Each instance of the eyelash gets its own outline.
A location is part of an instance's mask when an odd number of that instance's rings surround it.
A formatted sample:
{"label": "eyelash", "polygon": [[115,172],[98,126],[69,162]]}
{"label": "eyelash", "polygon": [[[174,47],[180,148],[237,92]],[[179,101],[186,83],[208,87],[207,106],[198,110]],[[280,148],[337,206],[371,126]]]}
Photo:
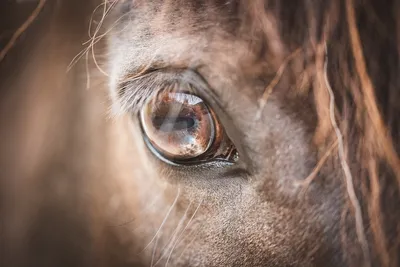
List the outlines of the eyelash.
{"label": "eyelash", "polygon": [[138,114],[148,99],[156,95],[162,91],[172,87],[181,88],[188,88],[189,92],[199,96],[204,99],[209,100],[210,97],[202,97],[207,96],[208,86],[202,77],[192,70],[182,70],[160,69],[150,69],[140,76],[135,76],[132,78],[128,77],[118,84],[118,100],[122,111],[136,115]]}

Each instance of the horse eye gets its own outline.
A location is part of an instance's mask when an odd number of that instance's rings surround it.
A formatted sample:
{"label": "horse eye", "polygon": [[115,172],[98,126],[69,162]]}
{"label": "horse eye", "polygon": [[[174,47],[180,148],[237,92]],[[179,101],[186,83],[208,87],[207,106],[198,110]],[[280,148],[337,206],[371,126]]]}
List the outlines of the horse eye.
{"label": "horse eye", "polygon": [[148,144],[153,152],[155,152],[163,159],[177,163],[196,163],[215,159],[231,161],[236,161],[238,156],[234,146],[225,133],[214,113],[202,99],[194,94],[183,92],[175,92],[167,90],[160,93],[151,99],[145,104],[140,113],[140,119],[143,131]]}

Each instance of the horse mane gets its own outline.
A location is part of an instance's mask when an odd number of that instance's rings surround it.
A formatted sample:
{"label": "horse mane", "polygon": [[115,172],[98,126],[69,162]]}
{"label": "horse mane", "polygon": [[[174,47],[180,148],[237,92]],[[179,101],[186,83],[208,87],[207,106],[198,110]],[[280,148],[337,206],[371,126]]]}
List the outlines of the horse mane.
{"label": "horse mane", "polygon": [[[400,22],[398,18],[400,7],[398,1],[390,1],[380,4],[375,1],[346,0],[342,1],[303,1],[294,5],[287,1],[256,1],[244,5],[254,29],[263,33],[259,37],[265,44],[272,55],[263,55],[277,60],[276,70],[280,68],[284,62],[287,75],[280,73],[282,80],[293,78],[290,84],[298,94],[313,94],[315,107],[318,117],[318,124],[315,130],[314,142],[319,146],[326,148],[331,144],[336,145],[336,152],[331,154],[339,155],[343,172],[343,182],[348,198],[347,205],[344,209],[344,220],[352,223],[355,229],[356,236],[347,236],[343,230],[343,245],[349,261],[356,266],[365,263],[367,267],[374,261],[380,266],[397,266],[398,260],[400,228],[398,207],[400,198],[400,161],[399,157],[400,141],[400,109],[399,48]],[[349,248],[349,244],[359,248],[360,255]],[[352,237],[358,241],[352,242]]]}

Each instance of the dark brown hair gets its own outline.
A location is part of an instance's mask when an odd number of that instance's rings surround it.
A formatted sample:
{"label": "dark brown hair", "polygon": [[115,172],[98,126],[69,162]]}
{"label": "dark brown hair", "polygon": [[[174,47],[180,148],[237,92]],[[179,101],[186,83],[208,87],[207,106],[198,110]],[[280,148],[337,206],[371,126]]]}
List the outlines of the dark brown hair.
{"label": "dark brown hair", "polygon": [[[294,85],[292,89],[296,94],[309,94],[313,95],[318,118],[318,125],[315,132],[314,141],[319,146],[332,155],[332,145],[337,148],[343,171],[343,180],[348,196],[348,205],[343,207],[344,221],[350,221],[355,229],[356,236],[347,236],[344,228],[343,235],[343,254],[353,266],[365,265],[370,266],[372,262],[379,266],[398,266],[399,241],[400,167],[399,151],[400,145],[400,117],[399,40],[400,24],[398,18],[400,7],[398,1],[389,1],[381,2],[365,0],[321,1],[256,1],[243,2],[244,14],[248,14],[248,20],[258,39],[257,43],[265,46],[260,55],[263,60],[275,64],[276,76],[271,85],[266,88],[263,98],[267,98],[276,85],[286,79],[293,79],[286,84]],[[321,152],[321,160],[314,172],[306,179],[306,183],[312,182],[327,155]],[[362,251],[362,256],[356,256],[356,250]],[[267,100],[261,99],[261,107]]]}

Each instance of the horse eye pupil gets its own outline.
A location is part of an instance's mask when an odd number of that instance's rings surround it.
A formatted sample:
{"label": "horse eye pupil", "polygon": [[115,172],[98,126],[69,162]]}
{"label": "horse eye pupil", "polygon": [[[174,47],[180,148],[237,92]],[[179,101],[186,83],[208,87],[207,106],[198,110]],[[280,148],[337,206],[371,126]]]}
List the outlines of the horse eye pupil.
{"label": "horse eye pupil", "polygon": [[171,117],[155,116],[152,120],[153,126],[154,124],[155,129],[162,131],[173,131],[188,130],[194,127],[196,123],[195,119],[191,117]]}

